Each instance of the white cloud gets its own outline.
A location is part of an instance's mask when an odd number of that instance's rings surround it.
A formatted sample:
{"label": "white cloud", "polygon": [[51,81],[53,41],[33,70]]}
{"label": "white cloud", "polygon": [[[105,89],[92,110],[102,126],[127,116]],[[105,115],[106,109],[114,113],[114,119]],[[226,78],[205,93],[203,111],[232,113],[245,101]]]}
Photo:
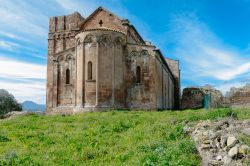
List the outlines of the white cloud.
{"label": "white cloud", "polygon": [[200,80],[205,78],[208,82],[206,83],[210,83],[209,80],[215,80],[222,81],[234,79],[243,74],[246,74],[250,69],[250,59],[244,59],[241,52],[237,51],[223,43],[209,28],[206,24],[202,23],[195,15],[188,15],[184,14],[184,15],[174,17],[172,23],[171,29],[168,34],[175,40],[176,48],[174,55],[179,58],[183,68],[181,69],[185,71],[185,77],[191,80]]}
{"label": "white cloud", "polygon": [[10,78],[24,78],[41,79],[45,79],[46,77],[46,67],[45,65],[41,65],[30,63],[19,61],[18,61],[11,59],[1,58],[0,56],[0,67],[1,65],[0,71],[0,75],[1,77]]}
{"label": "white cloud", "polygon": [[0,49],[6,49],[4,50],[14,51],[16,47],[19,47],[20,45],[16,43],[5,41],[1,41],[0,39]]}
{"label": "white cloud", "polygon": [[14,32],[14,34],[10,33],[6,34],[8,36],[13,38],[17,38],[18,34],[22,35],[22,36],[26,35],[26,38],[43,37],[47,36],[47,31],[46,27],[48,19],[47,16],[46,16],[37,10],[36,11],[37,7],[29,5],[29,2],[14,0],[12,1],[2,1],[0,7],[0,13],[1,17],[0,22],[1,26],[0,31],[3,32],[9,32],[10,30]]}
{"label": "white cloud", "polygon": [[82,17],[86,17],[98,7],[98,5],[93,1],[84,1],[74,0],[76,1],[68,0],[55,0],[58,4],[59,5],[65,10],[70,13],[75,12],[75,11],[79,12],[84,16]]}
{"label": "white cloud", "polygon": [[233,87],[237,88],[241,87],[245,85],[245,83],[241,82],[237,82],[239,81],[235,82],[223,83],[217,86],[214,87],[219,90],[220,90],[225,96],[226,92],[228,92],[231,90],[229,89]]}
{"label": "white cloud", "polygon": [[46,91],[46,87],[44,82],[41,82],[31,81],[23,83],[16,83],[9,81],[0,81],[0,89],[5,89],[15,96],[16,99],[20,102],[27,101],[27,100],[36,102],[44,104],[45,102]]}
{"label": "white cloud", "polygon": [[46,89],[46,82],[45,84],[46,76],[46,66],[14,60],[12,59],[0,58],[0,67],[1,65],[0,72],[1,79],[0,82],[0,89],[5,89],[12,93],[20,102],[22,102],[26,100],[31,100],[40,103],[45,103]]}

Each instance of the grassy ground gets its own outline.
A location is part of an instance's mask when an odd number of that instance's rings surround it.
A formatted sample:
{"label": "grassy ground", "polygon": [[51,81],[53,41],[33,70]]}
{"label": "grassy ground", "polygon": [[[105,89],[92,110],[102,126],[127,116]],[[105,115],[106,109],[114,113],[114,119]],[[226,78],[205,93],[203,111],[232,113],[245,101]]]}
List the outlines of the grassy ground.
{"label": "grassy ground", "polygon": [[183,120],[194,121],[209,119],[213,119],[230,116],[232,113],[240,119],[250,119],[250,110],[241,110],[222,109],[210,111],[199,110],[175,111],[152,112],[134,111],[121,111],[93,112],[70,116],[45,116],[31,115],[8,120],[0,121],[0,165],[176,165],[181,166],[196,165],[200,165],[200,158],[196,151],[194,143],[188,136],[183,134],[182,130],[183,126]]}

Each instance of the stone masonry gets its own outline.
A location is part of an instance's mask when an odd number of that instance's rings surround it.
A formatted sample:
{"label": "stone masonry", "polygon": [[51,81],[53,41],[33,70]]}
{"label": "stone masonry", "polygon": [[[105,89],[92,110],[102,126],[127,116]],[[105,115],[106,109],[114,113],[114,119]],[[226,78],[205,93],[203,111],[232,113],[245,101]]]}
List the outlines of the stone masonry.
{"label": "stone masonry", "polygon": [[110,108],[143,109],[176,109],[179,107],[180,89],[180,77],[179,62],[168,58],[165,59],[161,51],[149,42],[144,41],[133,25],[130,24],[129,20],[120,18],[106,9],[99,7],[89,17],[84,18],[77,12],[67,16],[51,17],[49,23],[48,52],[47,83],[47,107],[46,112],[50,114],[57,113],[71,113],[88,110],[96,110]]}

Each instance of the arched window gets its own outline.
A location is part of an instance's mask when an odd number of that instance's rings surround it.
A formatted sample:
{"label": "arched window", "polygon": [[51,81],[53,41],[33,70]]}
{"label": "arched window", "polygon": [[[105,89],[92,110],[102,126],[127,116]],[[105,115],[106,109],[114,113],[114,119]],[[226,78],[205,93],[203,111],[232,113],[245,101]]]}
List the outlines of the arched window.
{"label": "arched window", "polygon": [[140,66],[137,66],[136,69],[136,83],[141,83],[141,70]]}
{"label": "arched window", "polygon": [[68,69],[66,69],[66,84],[70,84],[70,70]]}
{"label": "arched window", "polygon": [[88,80],[92,80],[92,62],[89,61],[88,64],[88,71],[87,69],[88,73]]}

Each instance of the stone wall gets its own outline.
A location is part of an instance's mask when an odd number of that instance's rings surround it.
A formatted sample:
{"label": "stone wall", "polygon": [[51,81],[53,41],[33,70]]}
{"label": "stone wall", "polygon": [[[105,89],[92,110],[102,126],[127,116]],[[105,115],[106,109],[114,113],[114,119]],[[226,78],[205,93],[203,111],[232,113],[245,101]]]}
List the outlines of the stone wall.
{"label": "stone wall", "polygon": [[[82,100],[82,106],[87,107],[125,107],[124,103],[125,99],[124,88],[124,71],[125,65],[123,56],[124,52],[125,36],[121,33],[103,29],[97,30],[83,32],[79,33],[76,37],[79,42],[78,46],[79,45],[83,45],[83,51],[77,51],[77,57],[83,57],[77,60],[79,68],[77,70],[81,71],[82,67],[81,63],[84,61],[83,67],[85,72],[84,71],[85,78],[78,77],[79,86],[77,89],[77,93],[85,93],[84,97]],[[89,71],[88,64],[91,63],[92,69],[92,78],[89,78]],[[85,85],[84,91],[81,87]],[[81,72],[78,73],[81,75]]]}
{"label": "stone wall", "polygon": [[174,95],[175,101],[175,107],[178,108],[180,107],[180,101],[181,95],[180,88],[181,90],[180,81],[180,71],[179,62],[178,60],[174,60],[169,58],[165,58],[166,61],[170,69],[173,74],[175,79],[174,85],[175,97]]}
{"label": "stone wall", "polygon": [[[94,110],[104,108],[118,108],[155,109],[174,109],[179,101],[176,97],[179,92],[179,73],[175,73],[179,70],[179,64],[173,63],[168,64],[159,50],[149,42],[146,44],[134,27],[125,19],[121,19],[117,16],[103,8],[98,8],[95,12],[85,19],[78,13],[74,13],[70,15],[50,18],[48,47],[47,96],[47,113],[69,113],[87,110]],[[171,70],[169,66],[174,67]]]}
{"label": "stone wall", "polygon": [[184,88],[183,91],[181,103],[181,108],[184,109],[194,109],[203,108],[204,106],[204,93],[200,88],[196,87],[193,87],[189,88]]}
{"label": "stone wall", "polygon": [[184,109],[194,109],[203,108],[204,106],[204,98],[205,94],[208,94],[210,97],[210,102],[209,104],[210,108],[227,107],[226,100],[223,95],[219,90],[215,89],[210,86],[204,86],[202,87],[194,87],[184,88],[183,91],[181,103],[181,108]]}
{"label": "stone wall", "polygon": [[231,88],[227,95],[228,98],[230,103],[230,106],[234,108],[247,108],[245,107],[249,108],[250,106],[250,85],[248,84],[243,87],[239,88]]}
{"label": "stone wall", "polygon": [[[75,44],[75,35],[79,29],[79,25],[84,19],[79,13],[75,12],[75,13],[65,16],[53,17],[50,18],[49,23],[48,46],[48,53],[47,76],[47,96],[46,100],[47,110],[51,110],[54,107],[61,105],[73,105],[75,101],[74,86],[75,86],[74,82],[75,80],[74,76],[76,71],[74,67],[75,67],[74,61],[75,57],[75,52],[74,48]],[[69,85],[61,84],[65,82],[65,75],[66,69],[70,69],[71,82]]]}

